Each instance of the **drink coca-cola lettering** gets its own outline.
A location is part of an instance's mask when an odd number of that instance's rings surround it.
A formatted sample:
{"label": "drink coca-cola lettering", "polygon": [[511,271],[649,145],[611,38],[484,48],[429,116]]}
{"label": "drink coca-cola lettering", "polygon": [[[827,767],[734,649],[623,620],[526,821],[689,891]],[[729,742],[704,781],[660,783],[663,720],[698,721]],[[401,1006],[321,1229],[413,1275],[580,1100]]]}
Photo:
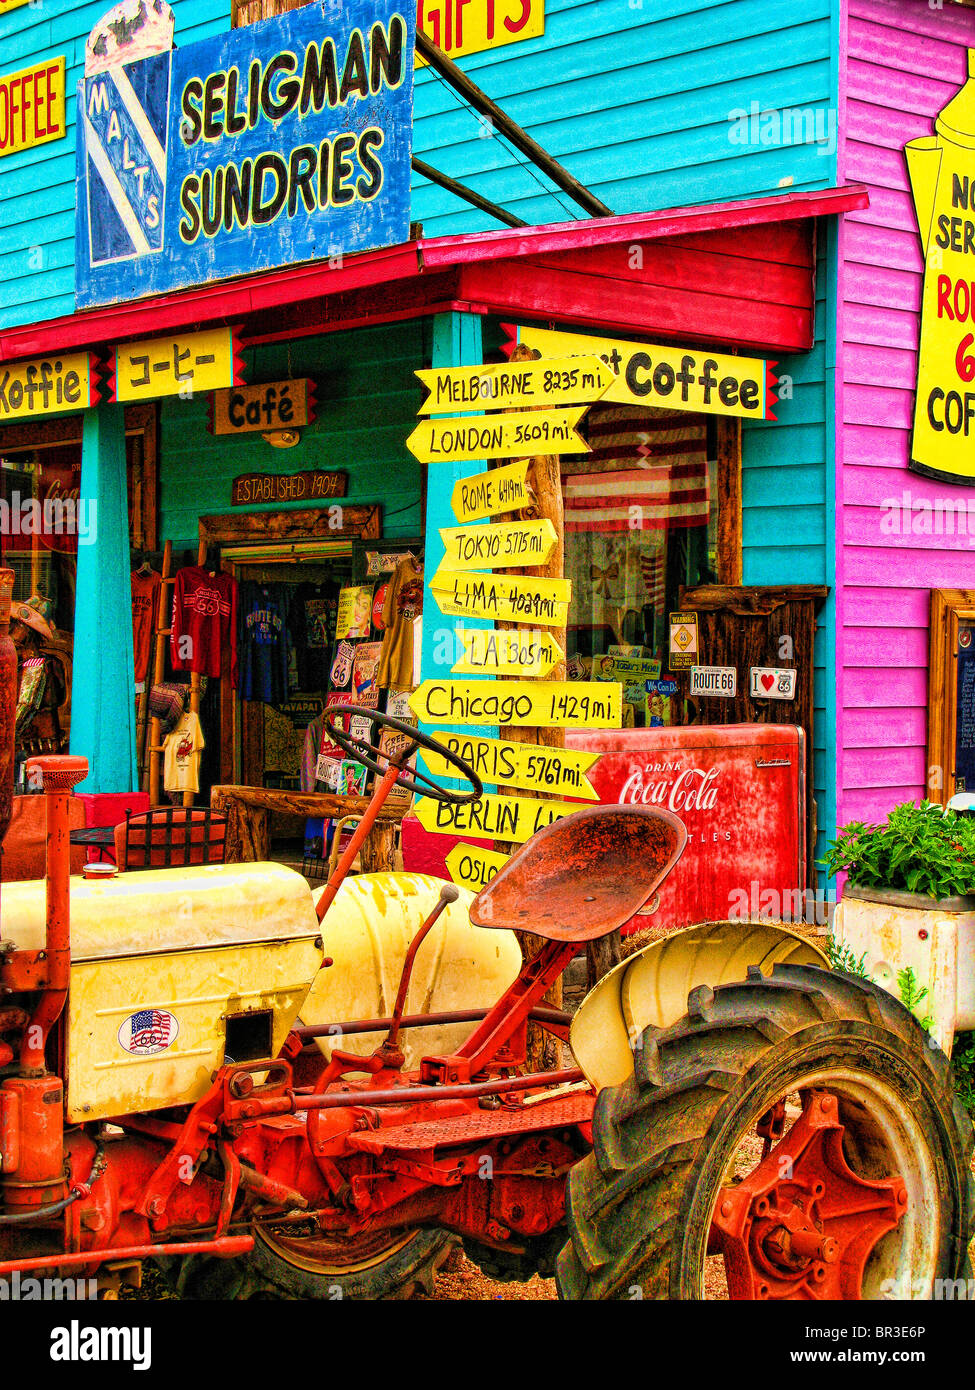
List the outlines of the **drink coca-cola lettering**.
{"label": "drink coca-cola lettering", "polygon": [[719,771],[715,766],[707,770],[692,766],[679,770],[675,776],[655,779],[653,775],[659,768],[647,763],[643,769],[635,767],[625,781],[619,793],[619,802],[625,804],[663,806],[676,813],[711,810],[716,807]]}

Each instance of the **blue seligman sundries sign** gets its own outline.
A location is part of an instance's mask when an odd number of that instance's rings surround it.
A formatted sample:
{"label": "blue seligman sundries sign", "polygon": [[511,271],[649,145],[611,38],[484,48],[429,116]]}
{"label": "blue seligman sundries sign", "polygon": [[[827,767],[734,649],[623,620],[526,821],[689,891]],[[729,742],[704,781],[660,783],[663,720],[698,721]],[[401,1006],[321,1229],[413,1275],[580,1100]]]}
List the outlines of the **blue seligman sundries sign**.
{"label": "blue seligman sundries sign", "polygon": [[282,266],[404,242],[409,234],[412,109],[416,5],[377,0],[319,3],[182,48],[173,48],[173,17],[165,0],[127,0],[104,17],[87,42],[85,76],[78,89],[78,188],[76,234],[76,300],[79,308],[135,298]]}

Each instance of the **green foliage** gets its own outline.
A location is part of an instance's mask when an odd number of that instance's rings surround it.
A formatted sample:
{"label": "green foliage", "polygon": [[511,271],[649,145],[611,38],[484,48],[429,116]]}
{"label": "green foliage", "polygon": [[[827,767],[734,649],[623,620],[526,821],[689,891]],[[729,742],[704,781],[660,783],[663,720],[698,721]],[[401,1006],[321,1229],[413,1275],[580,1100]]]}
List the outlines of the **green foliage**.
{"label": "green foliage", "polygon": [[897,978],[899,995],[902,1003],[918,1020],[925,1031],[930,1031],[933,1025],[933,1016],[929,1013],[922,1015],[921,1008],[929,993],[927,987],[920,986],[912,967],[907,967],[898,971]]}
{"label": "green foliage", "polygon": [[851,975],[869,979],[871,978],[865,966],[866,950],[857,959],[852,950],[846,943],[840,944],[831,934],[828,939],[826,951],[831,968]]}
{"label": "green foliage", "polygon": [[884,890],[899,890],[934,899],[975,894],[975,819],[949,812],[934,804],[905,802],[892,809],[885,822],[875,826],[856,821],[840,828],[836,839],[830,842],[823,862],[832,876],[846,869],[851,885]]}
{"label": "green foliage", "polygon": [[951,1061],[955,1091],[970,1115],[975,1116],[975,1032],[956,1035]]}

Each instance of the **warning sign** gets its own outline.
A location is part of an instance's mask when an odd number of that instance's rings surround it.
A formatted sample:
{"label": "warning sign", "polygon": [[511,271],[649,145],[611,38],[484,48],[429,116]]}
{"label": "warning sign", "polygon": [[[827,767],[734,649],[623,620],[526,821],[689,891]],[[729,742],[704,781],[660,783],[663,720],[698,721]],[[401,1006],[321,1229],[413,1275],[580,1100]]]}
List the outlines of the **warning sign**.
{"label": "warning sign", "polygon": [[669,670],[674,671],[688,669],[699,665],[698,617],[697,613],[671,613],[669,617],[670,631],[669,654]]}

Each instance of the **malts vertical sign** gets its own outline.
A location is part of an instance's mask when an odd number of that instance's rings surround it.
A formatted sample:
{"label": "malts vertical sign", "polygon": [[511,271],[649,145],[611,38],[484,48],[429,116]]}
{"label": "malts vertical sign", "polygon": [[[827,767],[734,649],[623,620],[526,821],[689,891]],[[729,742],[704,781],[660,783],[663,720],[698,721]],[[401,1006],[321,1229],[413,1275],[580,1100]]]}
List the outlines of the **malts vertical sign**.
{"label": "malts vertical sign", "polygon": [[96,26],[86,48],[85,78],[78,87],[76,298],[79,308],[119,301],[408,240],[415,8],[389,0],[350,0],[340,7],[318,0],[292,12],[185,47],[174,47],[174,22],[166,0],[127,0]]}

